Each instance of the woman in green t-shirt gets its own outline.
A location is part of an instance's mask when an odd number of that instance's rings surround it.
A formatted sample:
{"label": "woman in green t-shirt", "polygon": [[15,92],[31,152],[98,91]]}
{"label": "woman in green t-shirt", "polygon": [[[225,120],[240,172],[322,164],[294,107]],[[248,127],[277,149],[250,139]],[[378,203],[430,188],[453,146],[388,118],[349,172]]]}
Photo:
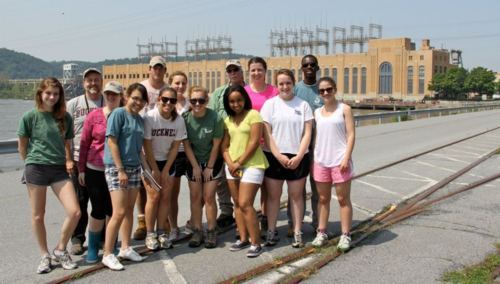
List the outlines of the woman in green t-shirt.
{"label": "woman in green t-shirt", "polygon": [[[189,90],[189,100],[191,107],[191,111],[183,113],[184,121],[185,119],[188,142],[184,144],[186,155],[190,163],[186,174],[189,181],[191,208],[192,224],[194,228],[192,237],[189,243],[189,247],[198,247],[204,240],[206,249],[216,247],[216,228],[217,206],[215,198],[217,181],[222,175],[223,163],[219,149],[224,132],[222,118],[214,111],[206,107],[208,100],[208,95],[207,90],[201,87],[195,86]],[[205,205],[208,228],[206,239],[203,240],[202,223],[202,210],[203,206],[202,199]]]}
{"label": "woman in green t-shirt", "polygon": [[[74,188],[69,176],[72,172],[74,165],[71,154],[71,141],[74,135],[71,116],[66,112],[64,92],[62,85],[56,78],[46,78],[40,84],[35,95],[36,108],[25,113],[20,122],[17,134],[19,138],[19,151],[21,158],[25,163],[25,169],[23,179],[26,183],[32,212],[31,217],[32,227],[42,255],[38,268],[36,273],[48,273],[52,270],[51,260],[55,259],[61,263],[64,269],[77,269],[77,264],[72,261],[65,248],[76,226],[81,214]],[[46,202],[46,193],[49,185],[64,207],[66,216],[61,229],[61,234],[52,257],[48,250],[44,217]]]}
{"label": "woman in green t-shirt", "polygon": [[252,104],[249,96],[246,90],[239,85],[234,85],[229,88],[227,95],[223,99],[225,111],[229,116],[224,120],[225,126],[224,137],[221,148],[226,165],[225,169],[229,189],[234,202],[236,221],[240,235],[240,239],[235,242],[230,248],[231,251],[238,251],[250,245],[250,248],[247,253],[247,257],[256,257],[261,254],[262,250],[260,242],[260,233],[258,221],[255,209],[253,206],[256,194],[264,178],[264,171],[268,166],[267,160],[260,146],[259,140],[262,136],[263,126],[263,121],[258,111],[252,109]]}

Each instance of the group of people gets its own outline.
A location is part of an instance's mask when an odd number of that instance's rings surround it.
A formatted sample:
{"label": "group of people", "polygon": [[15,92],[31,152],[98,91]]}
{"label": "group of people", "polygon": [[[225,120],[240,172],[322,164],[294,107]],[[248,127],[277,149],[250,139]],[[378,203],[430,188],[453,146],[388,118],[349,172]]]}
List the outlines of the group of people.
{"label": "group of people", "polygon": [[[113,270],[124,270],[120,260],[143,261],[142,257],[131,246],[134,206],[138,211],[138,227],[132,237],[143,240],[149,250],[169,249],[180,234],[177,220],[180,180],[183,175],[188,179],[191,215],[185,227],[191,235],[189,247],[217,247],[217,228],[236,222],[238,240],[229,247],[232,252],[248,248],[247,257],[257,257],[262,253],[263,245],[272,246],[280,242],[276,227],[283,185],[286,180],[288,191],[289,234],[293,238],[292,247],[303,248],[302,227],[304,218],[306,177],[311,176],[313,223],[317,234],[311,245],[322,246],[329,239],[327,230],[332,184],[339,200],[342,234],[337,246],[342,250],[349,249],[352,212],[350,197],[350,182],[353,176],[352,155],[355,137],[353,117],[349,106],[336,100],[336,83],[329,77],[317,78],[319,66],[316,56],[306,54],[300,63],[304,80],[296,84],[294,72],[283,68],[276,73],[276,87],[266,82],[267,65],[264,59],[255,56],[248,61],[249,85],[244,82],[242,64],[237,60],[226,61],[228,84],[218,88],[210,95],[204,87],[193,86],[187,91],[188,80],[185,73],[175,70],[164,83],[167,71],[165,58],[154,56],[149,63],[149,78],[124,89],[118,81],[109,81],[102,90],[102,73],[92,67],[83,72],[85,94],[65,102],[63,86],[54,77],[41,81],[35,96],[36,107],[22,116],[18,131],[20,156],[26,162],[23,180],[27,185],[32,213],[32,226],[42,255],[37,273],[51,272],[53,260],[59,262],[65,270],[77,268],[66,247],[71,238],[71,254],[82,254],[84,241],[88,241],[86,261],[93,264],[99,260],[99,250],[103,243],[102,263]],[[64,208],[66,215],[59,241],[51,254],[48,249],[44,219],[47,186],[52,188]],[[260,188],[261,224],[253,202]],[[88,217],[87,210],[89,199],[93,208]],[[207,223],[205,231],[202,223],[204,210]],[[119,233],[121,242],[119,249],[116,245]],[[261,244],[261,231],[266,236]],[[217,219],[218,203],[221,213]]]}

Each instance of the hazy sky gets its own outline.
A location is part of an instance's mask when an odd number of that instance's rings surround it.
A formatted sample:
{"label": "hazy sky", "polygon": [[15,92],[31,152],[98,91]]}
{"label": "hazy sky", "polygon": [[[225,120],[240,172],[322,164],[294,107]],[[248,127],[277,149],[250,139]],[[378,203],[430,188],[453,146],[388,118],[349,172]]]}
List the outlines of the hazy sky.
{"label": "hazy sky", "polygon": [[159,0],[140,1],[134,0],[109,1],[103,0],[82,0],[78,1],[62,0],[0,0],[1,13],[0,22],[0,47],[27,53],[45,60],[80,60],[95,61],[137,56],[137,42],[146,43],[150,38],[154,41],[179,41],[179,55],[184,55],[184,41],[208,36],[227,35],[232,37],[234,52],[265,56],[270,56],[269,35],[271,29],[297,28],[301,27],[314,28],[318,25],[330,29],[334,26],[348,27],[353,24],[367,27],[369,23],[382,24],[384,38],[409,37],[419,46],[422,38],[430,38],[432,46],[450,49],[461,49],[465,67],[484,66],[500,73],[500,0],[421,0],[417,1],[395,0],[320,1],[234,0],[185,0],[181,1]]}

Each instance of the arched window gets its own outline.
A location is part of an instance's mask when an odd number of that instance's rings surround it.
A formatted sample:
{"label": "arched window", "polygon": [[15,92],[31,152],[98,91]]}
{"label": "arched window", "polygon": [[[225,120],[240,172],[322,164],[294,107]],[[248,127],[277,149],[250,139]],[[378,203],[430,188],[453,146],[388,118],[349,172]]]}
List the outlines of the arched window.
{"label": "arched window", "polygon": [[268,84],[272,84],[272,70],[267,70],[266,74],[267,76],[266,80]]}
{"label": "arched window", "polygon": [[210,72],[206,72],[205,82],[206,82],[205,88],[209,91],[210,91]]}
{"label": "arched window", "polygon": [[329,69],[328,68],[324,68],[323,75],[323,76],[328,77],[329,75]]}
{"label": "arched window", "polygon": [[366,83],[367,69],[366,67],[362,67],[361,70],[361,94],[366,94]]}
{"label": "arched window", "polygon": [[337,72],[338,74],[337,69],[338,68],[333,68],[332,71],[332,77],[336,84],[338,84],[337,77]]}
{"label": "arched window", "polygon": [[412,95],[413,93],[413,66],[408,66],[407,73],[407,93],[408,95]]}
{"label": "arched window", "polygon": [[385,62],[380,65],[379,70],[379,94],[392,94],[392,67],[390,63],[386,62]]}
{"label": "arched window", "polygon": [[195,72],[193,74],[193,81],[195,85],[200,85],[198,83],[198,79],[197,74],[199,73]]}
{"label": "arched window", "polygon": [[419,66],[419,70],[418,77],[419,75],[418,92],[420,94],[424,94],[424,87],[425,71],[425,67],[423,66]]}
{"label": "arched window", "polygon": [[358,68],[353,68],[352,71],[352,92],[353,94],[357,94],[358,92],[357,84],[358,82]]}
{"label": "arched window", "polygon": [[344,68],[344,94],[348,94],[349,92],[349,70],[348,68]]}
{"label": "arched window", "polygon": [[213,92],[214,91],[216,87],[214,86],[216,86],[215,81],[216,77],[215,75],[215,71],[212,71],[211,74],[211,83],[210,92]]}

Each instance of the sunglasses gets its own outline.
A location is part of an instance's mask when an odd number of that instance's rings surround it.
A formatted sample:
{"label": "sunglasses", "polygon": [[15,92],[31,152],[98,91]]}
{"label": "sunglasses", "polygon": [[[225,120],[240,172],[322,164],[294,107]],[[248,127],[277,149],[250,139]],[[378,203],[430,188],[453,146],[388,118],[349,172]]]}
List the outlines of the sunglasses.
{"label": "sunglasses", "polygon": [[161,96],[163,97],[160,97],[163,104],[176,104],[177,102],[177,98],[173,98],[165,97]]}
{"label": "sunglasses", "polygon": [[317,63],[306,63],[302,64],[302,67],[305,68],[309,67],[314,68],[318,66]]}
{"label": "sunglasses", "polygon": [[230,73],[237,72],[241,69],[238,68],[229,68],[225,71],[229,74]]}
{"label": "sunglasses", "polygon": [[203,105],[206,103],[206,99],[204,98],[200,98],[198,99],[191,99],[189,100],[190,104],[195,105],[198,103],[198,104]]}
{"label": "sunglasses", "polygon": [[320,94],[322,94],[326,92],[328,94],[332,92],[333,91],[333,87],[327,87],[329,88],[321,89],[318,90]]}

